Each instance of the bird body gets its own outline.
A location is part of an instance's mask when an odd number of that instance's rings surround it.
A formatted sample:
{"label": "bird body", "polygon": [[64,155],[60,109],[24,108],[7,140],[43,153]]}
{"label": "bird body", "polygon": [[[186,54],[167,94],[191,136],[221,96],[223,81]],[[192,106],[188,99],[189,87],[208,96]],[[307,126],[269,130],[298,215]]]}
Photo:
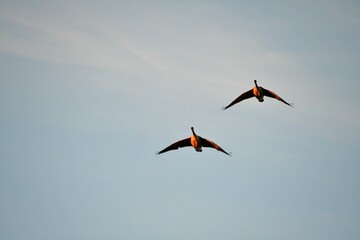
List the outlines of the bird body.
{"label": "bird body", "polygon": [[264,100],[263,97],[264,99],[264,92],[262,87],[258,87],[255,79],[255,85],[256,85],[252,90],[254,96],[261,102],[265,101]]}
{"label": "bird body", "polygon": [[230,153],[229,153],[225,151],[219,146],[215,143],[207,139],[201,137],[197,135],[196,134],[193,127],[191,127],[192,132],[192,136],[179,141],[172,144],[159,152],[157,153],[160,154],[171,150],[175,150],[179,148],[192,146],[197,152],[202,152],[202,147],[208,147],[213,148],[226,154],[230,156]]}
{"label": "bird body", "polygon": [[224,109],[224,110],[234,105],[235,104],[240,102],[246,99],[253,97],[257,98],[259,102],[263,102],[264,100],[264,96],[274,98],[292,107],[292,104],[288,103],[275,93],[271,91],[257,85],[257,81],[255,80],[254,79],[255,87],[248,91],[243,93],[237,98],[227,106]]}
{"label": "bird body", "polygon": [[198,136],[194,135],[193,134],[190,138],[191,146],[193,146],[194,147],[196,151],[200,152],[202,151],[202,147],[200,138]]}

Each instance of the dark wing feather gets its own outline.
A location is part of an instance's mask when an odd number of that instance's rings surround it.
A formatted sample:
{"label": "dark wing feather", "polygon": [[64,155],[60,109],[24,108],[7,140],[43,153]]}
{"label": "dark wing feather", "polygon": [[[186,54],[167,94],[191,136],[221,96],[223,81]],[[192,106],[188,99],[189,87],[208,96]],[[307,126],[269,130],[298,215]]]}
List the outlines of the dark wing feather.
{"label": "dark wing feather", "polygon": [[186,138],[186,139],[181,140],[172,144],[164,149],[158,152],[157,154],[160,154],[171,150],[175,150],[179,148],[191,146],[191,143],[190,138]]}
{"label": "dark wing feather", "polygon": [[234,105],[235,104],[240,102],[244,100],[249,98],[254,97],[253,90],[254,89],[252,89],[248,91],[243,93],[244,94],[242,94],[227,106],[224,109],[224,110]]}
{"label": "dark wing feather", "polygon": [[226,154],[230,156],[231,156],[231,154],[222,149],[222,148],[215,143],[211,141],[201,137],[200,138],[202,146],[203,147],[208,147],[213,148]]}
{"label": "dark wing feather", "polygon": [[269,90],[263,88],[263,94],[268,97],[274,98],[292,107],[293,107],[293,104],[291,104],[282,99],[282,98],[273,92]]}

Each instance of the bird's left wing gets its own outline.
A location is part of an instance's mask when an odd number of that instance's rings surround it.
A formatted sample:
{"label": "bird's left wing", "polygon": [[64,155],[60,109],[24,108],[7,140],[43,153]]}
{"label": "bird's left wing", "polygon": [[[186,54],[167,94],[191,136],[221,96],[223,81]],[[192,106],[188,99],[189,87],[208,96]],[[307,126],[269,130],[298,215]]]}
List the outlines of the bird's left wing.
{"label": "bird's left wing", "polygon": [[174,143],[162,150],[157,153],[158,154],[160,154],[171,150],[175,150],[179,148],[190,146],[191,146],[190,138],[186,138],[186,139],[181,140]]}
{"label": "bird's left wing", "polygon": [[225,110],[230,107],[244,100],[249,98],[254,97],[253,90],[254,89],[252,89],[248,91],[243,93],[238,97],[230,103],[230,104],[223,108],[223,110]]}
{"label": "bird's left wing", "polygon": [[293,107],[293,106],[292,102],[291,104],[282,99],[282,98],[275,93],[271,91],[264,88],[263,87],[263,92],[265,96],[269,97],[274,98],[292,107]]}
{"label": "bird's left wing", "polygon": [[210,147],[222,152],[230,156],[231,156],[231,153],[229,153],[224,150],[219,146],[215,143],[211,141],[204,138],[200,137],[201,143],[203,147]]}

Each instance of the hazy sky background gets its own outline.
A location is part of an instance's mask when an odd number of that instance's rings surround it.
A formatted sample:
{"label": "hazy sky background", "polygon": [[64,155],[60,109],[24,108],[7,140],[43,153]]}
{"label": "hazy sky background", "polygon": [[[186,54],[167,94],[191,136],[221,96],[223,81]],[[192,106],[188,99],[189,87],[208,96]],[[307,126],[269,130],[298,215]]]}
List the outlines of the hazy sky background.
{"label": "hazy sky background", "polygon": [[[0,238],[9,240],[120,239],[235,239],[360,240],[360,80],[360,2],[339,0],[315,1],[33,1],[11,1],[0,2]],[[199,153],[189,148],[158,155],[154,154],[172,143],[191,135],[191,125],[200,136],[213,140],[227,151],[232,152],[232,158],[211,148]],[[224,107],[243,92],[252,88],[254,78],[262,86],[276,92],[288,102],[294,103],[294,109],[269,97],[261,104],[252,98],[223,111]]]}

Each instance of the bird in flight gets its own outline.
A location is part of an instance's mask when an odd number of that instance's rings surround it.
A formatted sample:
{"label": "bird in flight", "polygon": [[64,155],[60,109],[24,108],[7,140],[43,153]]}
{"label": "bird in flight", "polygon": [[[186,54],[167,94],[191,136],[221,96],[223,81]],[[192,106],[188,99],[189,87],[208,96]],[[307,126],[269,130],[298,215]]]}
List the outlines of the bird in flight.
{"label": "bird in flight", "polygon": [[162,150],[156,154],[160,154],[171,150],[175,150],[179,148],[192,146],[197,152],[201,152],[202,151],[202,147],[208,147],[213,148],[226,154],[230,156],[231,156],[231,154],[225,151],[219,146],[215,143],[207,139],[201,137],[197,135],[196,134],[193,127],[191,127],[192,135],[191,137],[178,141],[174,143]]}
{"label": "bird in flight", "polygon": [[237,103],[238,103],[244,100],[252,97],[256,97],[260,103],[264,101],[264,96],[274,98],[292,107],[293,107],[293,104],[288,103],[275,93],[271,91],[257,85],[257,81],[255,80],[254,79],[255,87],[248,91],[243,93],[237,98],[227,106],[222,110],[224,110],[232,106]]}

